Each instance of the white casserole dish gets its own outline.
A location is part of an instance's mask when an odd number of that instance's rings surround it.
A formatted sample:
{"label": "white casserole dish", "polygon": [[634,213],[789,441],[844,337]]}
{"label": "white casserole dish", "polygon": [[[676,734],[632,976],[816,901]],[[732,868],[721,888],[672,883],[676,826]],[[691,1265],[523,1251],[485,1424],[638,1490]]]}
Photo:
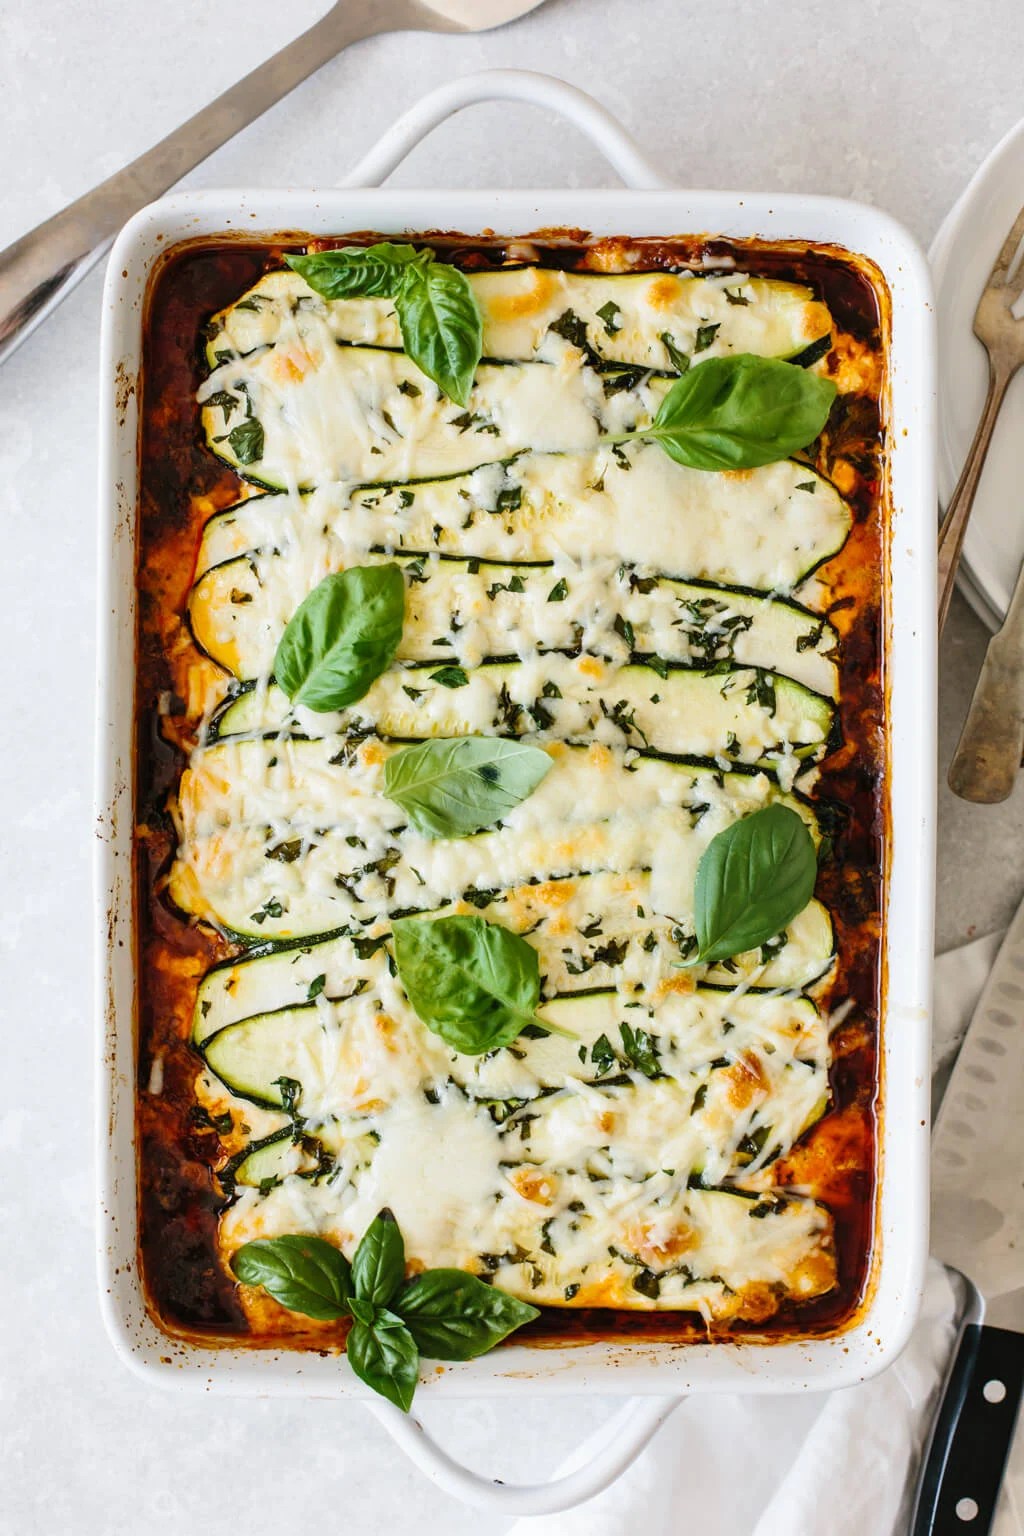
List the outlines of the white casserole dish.
{"label": "white casserole dish", "polygon": [[[200,192],[169,197],[143,211],[124,229],[111,255],[104,298],[100,404],[100,547],[97,897],[98,929],[100,1289],[107,1328],[123,1360],[155,1383],[206,1392],[369,1398],[353,1374],[315,1353],[203,1347],[166,1336],[147,1314],[138,1273],[135,1148],[135,996],[132,873],[136,479],[143,298],[153,266],[176,242],[206,234],[300,229],[323,235],[364,228],[394,234],[431,227],[520,233],[537,227],[575,225],[600,234],[666,235],[693,232],[838,244],[872,259],[886,278],[892,302],[889,462],[892,515],[887,670],[890,712],[892,839],[884,956],[888,988],[881,1023],[883,1108],[878,1153],[877,1239],[870,1296],[852,1326],[836,1337],[770,1344],[593,1343],[557,1349],[513,1345],[438,1374],[419,1388],[424,1395],[588,1391],[643,1394],[648,1401],[615,1427],[612,1451],[551,1490],[496,1488],[437,1455],[416,1424],[376,1398],[374,1407],[430,1474],[458,1496],[533,1513],[578,1502],[611,1480],[643,1445],[679,1396],[692,1392],[770,1392],[820,1390],[849,1385],[886,1367],[905,1344],[916,1312],[927,1247],[929,996],[932,947],[935,699],[934,514],[935,365],[930,283],[924,256],[897,222],[869,207],[831,198],[675,190],[648,164],[622,129],[589,98],[560,82],[520,72],[500,71],[458,80],[422,101],[400,121],[339,190]],[[425,132],[463,106],[491,97],[527,101],[560,111],[596,141],[629,185],[625,191],[395,192],[375,188]]]}

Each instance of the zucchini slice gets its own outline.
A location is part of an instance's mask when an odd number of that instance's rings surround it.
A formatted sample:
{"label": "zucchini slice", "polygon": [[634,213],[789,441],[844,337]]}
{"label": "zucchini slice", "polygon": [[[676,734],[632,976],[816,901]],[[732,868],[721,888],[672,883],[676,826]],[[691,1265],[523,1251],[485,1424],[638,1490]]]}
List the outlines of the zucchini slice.
{"label": "zucchini slice", "polygon": [[[284,1180],[263,1193],[249,1188],[221,1220],[227,1253],[252,1237],[294,1231],[296,1198],[317,1230],[336,1233],[345,1250],[383,1204],[395,1211],[410,1260],[428,1267],[452,1262],[491,1279],[516,1295],[549,1305],[692,1309],[709,1318],[747,1317],[759,1322],[785,1298],[803,1300],[830,1290],[837,1274],[829,1212],[805,1197],[692,1187],[684,1170],[666,1163],[659,1147],[639,1180],[626,1171],[641,1164],[649,1138],[632,1148],[624,1139],[591,1148],[582,1166],[537,1166],[517,1151],[518,1137],[452,1087],[436,1103],[420,1101],[324,1131],[337,1162],[329,1179]],[[685,1160],[688,1150],[685,1123],[675,1122],[673,1147]],[[644,1136],[643,1118],[634,1113],[629,1127]],[[366,1134],[372,1123],[379,1145]]]}
{"label": "zucchini slice", "polygon": [[[624,1077],[614,1083],[588,1082],[588,1093],[565,1087],[527,1099],[469,1096],[499,1125],[507,1144],[505,1160],[559,1169],[583,1165],[602,1142],[602,1122],[615,1119],[615,1177],[640,1181],[660,1160],[688,1182],[716,1186],[753,1177],[791,1147],[825,1112],[829,1103],[827,1070],[816,1063],[791,1059],[783,1066],[772,1059],[773,1075],[764,1075],[756,1097],[737,1109],[732,1098],[765,1063],[752,1052],[746,1063],[731,1063],[721,1056],[680,1076],[668,1076],[676,1068],[669,1045],[662,1050],[667,1075],[643,1086]],[[230,1039],[211,1041],[211,1068],[237,1097],[268,1106],[275,1091],[262,1073],[293,1064],[301,1046],[301,1065],[310,1071],[310,1052],[318,1046],[299,1031],[290,1051],[282,1031],[275,1036],[257,1020],[229,1027]],[[338,1111],[317,1110],[305,1146],[296,1157],[278,1140],[265,1143],[224,1170],[234,1182],[258,1186],[269,1176],[330,1169],[332,1142],[348,1140],[353,1116],[364,1113],[361,1101],[347,1093],[344,1084],[333,1082],[316,1102],[337,1104]],[[400,1087],[406,1093],[420,1092],[434,1103],[458,1083],[457,1067],[446,1088],[420,1087],[410,1079]],[[371,1100],[374,1117],[398,1105],[377,1095]],[[299,1081],[282,1072],[282,1081]]]}
{"label": "zucchini slice", "polygon": [[[233,1095],[268,1109],[287,1109],[327,1147],[365,1123],[422,1096],[429,1105],[442,1104],[456,1088],[490,1115],[506,1144],[502,1160],[560,1168],[584,1166],[615,1131],[608,1153],[616,1177],[641,1181],[658,1164],[714,1185],[758,1171],[791,1146],[824,1112],[829,1100],[828,1026],[808,1000],[752,995],[734,999],[712,991],[669,996],[655,1009],[626,1003],[616,991],[555,997],[543,1006],[542,1017],[574,1033],[575,1039],[523,1036],[511,1047],[479,1057],[460,1056],[426,1031],[400,995],[389,1011],[365,993],[326,1007],[320,1001],[240,1020],[208,1038],[202,1049],[208,1067]],[[268,1173],[262,1158],[243,1172],[240,1182],[261,1183]]]}
{"label": "zucchini slice", "polygon": [[[687,665],[736,662],[779,672],[831,698],[836,698],[838,676],[833,654],[839,638],[829,621],[799,604],[780,597],[639,574],[615,561],[587,566],[486,562],[420,554],[397,557],[407,580],[406,615],[399,659],[470,664],[514,644],[515,651],[571,649],[582,632],[584,646],[594,654],[624,659],[636,652]],[[292,557],[240,555],[208,570],[189,592],[188,613],[194,637],[209,656],[241,680],[251,680],[272,672],[276,649],[288,620],[323,574],[295,551]],[[382,554],[361,557],[361,563],[377,563],[389,558]]]}
{"label": "zucchini slice", "polygon": [[385,736],[414,740],[470,734],[549,735],[575,743],[593,741],[673,756],[691,756],[796,773],[802,761],[817,761],[831,749],[836,716],[833,702],[786,677],[752,667],[693,668],[664,663],[633,663],[618,668],[591,655],[572,656],[550,653],[530,662],[491,660],[469,672],[464,686],[452,688],[436,676],[435,662],[385,672],[362,699],[345,711],[323,714],[304,709],[292,711],[285,695],[277,687],[245,689],[214,717],[208,739],[211,743],[241,734],[318,736],[371,729]]}
{"label": "zucchini slice", "polygon": [[[809,998],[745,993],[740,998],[714,988],[666,995],[655,1007],[628,1001],[612,989],[559,995],[543,1003],[538,1016],[572,1035],[523,1035],[512,1046],[477,1057],[460,1055],[424,1028],[395,984],[385,998],[366,990],[335,1002],[313,1001],[237,1020],[204,1039],[201,1049],[208,1066],[231,1092],[266,1108],[286,1108],[282,1079],[302,1085],[291,1098],[295,1113],[306,1121],[366,1112],[367,1101],[395,1103],[401,1093],[452,1081],[475,1100],[516,1106],[564,1089],[567,1078],[613,1091],[664,1078],[681,1081],[714,1069],[730,1072],[727,1084],[742,1109],[784,1091],[790,1069],[799,1062],[824,1075],[829,1065],[827,1025]],[[828,1087],[822,1075],[818,1095]],[[642,1049],[633,1042],[641,1031]]]}
{"label": "zucchini slice", "polygon": [[740,473],[709,474],[677,465],[655,444],[634,444],[616,458],[606,450],[574,456],[525,455],[508,464],[490,463],[467,475],[404,484],[322,489],[309,495],[254,496],[207,520],[198,557],[197,574],[244,552],[277,550],[321,574],[376,546],[501,561],[545,561],[563,556],[566,550],[641,567],[644,575],[660,572],[765,591],[791,591],[843,546],[851,525],[850,511],[833,484],[802,462],[787,460]]}
{"label": "zucchini slice", "polygon": [[[829,311],[802,285],[732,273],[705,277],[660,272],[600,274],[528,266],[467,273],[482,316],[484,356],[497,359],[529,360],[540,350],[575,343],[601,361],[676,371],[663,339],[667,333],[677,351],[691,356],[693,364],[733,351],[785,358],[796,355],[833,328]],[[213,317],[207,351],[209,367],[218,367],[228,352],[240,357],[262,348],[301,345],[322,347],[325,340],[400,349],[403,342],[390,298],[323,299],[290,269],[269,273],[236,301]]]}
{"label": "zucchini slice", "polygon": [[810,1199],[784,1196],[745,1197],[737,1190],[687,1188],[660,1166],[640,1185],[617,1179],[596,1180],[592,1169],[534,1181],[557,1188],[555,1208],[501,1201],[512,1209],[493,1219],[491,1247],[479,1266],[504,1290],[543,1305],[602,1306],[699,1311],[706,1318],[748,1317],[759,1323],[784,1298],[804,1300],[831,1290],[837,1275],[830,1213]]}
{"label": "zucchini slice", "polygon": [[[651,905],[651,875],[644,871],[621,875],[605,871],[525,884],[500,893],[477,892],[438,911],[475,913],[526,935],[539,954],[545,995],[619,984],[654,1003],[697,984],[721,994],[723,1008],[739,982],[752,993],[809,986],[830,968],[835,940],[826,908],[813,901],[788,929],[786,944],[773,950],[766,961],[759,952],[737,957],[727,965],[675,967],[674,962],[689,945],[679,926],[656,915]],[[394,989],[388,961],[386,921],[359,932],[279,945],[264,953],[224,962],[209,971],[198,988],[191,1037],[197,1047],[223,1027],[250,1016],[303,1005],[322,995],[333,1005],[360,990],[390,999]],[[601,933],[593,932],[593,913],[602,912]]]}
{"label": "zucchini slice", "polygon": [[602,435],[651,422],[672,380],[640,371],[627,387],[606,396],[598,375],[585,366],[534,362],[479,365],[466,409],[442,394],[403,352],[356,346],[337,347],[331,339],[308,347],[301,342],[265,348],[218,367],[198,392],[207,446],[219,457],[255,483],[273,489],[307,489],[319,485],[409,480],[413,472],[429,478],[460,473],[526,452],[576,454],[594,451]]}
{"label": "zucchini slice", "polygon": [[[337,741],[230,740],[196,755],[181,781],[178,806],[179,848],[170,876],[170,894],[181,908],[259,942],[322,934],[387,913],[430,909],[470,896],[493,901],[498,890],[590,870],[633,877],[647,871],[639,930],[654,913],[690,934],[695,867],[710,838],[741,816],[781,797],[778,786],[765,774],[723,773],[716,768],[642,757],[631,762],[603,747],[573,748],[552,744],[553,767],[532,795],[507,816],[501,828],[454,841],[426,839],[409,827],[400,808],[381,794],[384,761],[397,748],[372,738],[343,749],[349,760],[337,762]],[[782,797],[805,818],[815,838],[820,837],[815,810],[799,796]],[[831,932],[817,934],[811,946],[816,957],[832,952]]]}
{"label": "zucchini slice", "polygon": [[246,1147],[223,1168],[218,1173],[219,1180],[229,1189],[236,1185],[253,1187],[267,1192],[289,1174],[299,1172],[306,1161],[301,1144],[295,1141],[290,1126]]}

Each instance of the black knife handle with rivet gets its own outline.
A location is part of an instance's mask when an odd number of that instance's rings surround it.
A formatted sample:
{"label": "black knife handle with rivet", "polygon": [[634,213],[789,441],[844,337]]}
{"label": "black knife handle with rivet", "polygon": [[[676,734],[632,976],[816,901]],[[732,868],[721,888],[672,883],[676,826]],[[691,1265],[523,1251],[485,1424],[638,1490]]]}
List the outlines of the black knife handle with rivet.
{"label": "black knife handle with rivet", "polygon": [[1024,1384],[1024,1333],[972,1324],[965,1327],[939,1412],[920,1488],[911,1536],[983,1536],[991,1530]]}

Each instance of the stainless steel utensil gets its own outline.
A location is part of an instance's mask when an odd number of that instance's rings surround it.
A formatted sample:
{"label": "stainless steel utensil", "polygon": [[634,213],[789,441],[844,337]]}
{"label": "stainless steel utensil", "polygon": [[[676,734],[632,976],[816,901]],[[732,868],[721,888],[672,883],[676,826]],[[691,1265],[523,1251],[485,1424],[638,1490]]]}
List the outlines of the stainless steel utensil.
{"label": "stainless steel utensil", "polygon": [[949,786],[960,798],[977,803],[998,803],[1008,798],[1014,786],[1024,751],[1024,567],[1022,563],[1003,625],[989,642],[978,682],[948,775]]}
{"label": "stainless steel utensil", "polygon": [[385,32],[410,30],[460,34],[490,30],[514,20],[536,8],[544,0],[339,0],[319,22],[269,59],[135,161],[0,252],[0,363],[51,313],[104,254],[127,219],[160,195],[350,43]]}
{"label": "stainless steel utensil", "polygon": [[1024,321],[1015,316],[1014,307],[1024,291],[1024,263],[1015,264],[1015,258],[1024,236],[1024,213],[1022,209],[1007,237],[980,298],[974,320],[974,331],[989,355],[989,387],[985,405],[973,442],[939,530],[938,555],[938,622],[940,633],[947,617],[966,528],[996,422],[1009,382],[1024,361]]}
{"label": "stainless steel utensil", "polygon": [[919,1489],[911,1536],[950,1536],[968,1529],[977,1536],[990,1531],[1024,1384],[1024,1160],[1020,1140],[1024,1094],[1024,905],[1013,921],[971,1022],[936,1123],[932,1152],[932,1253],[965,1275],[974,1284],[973,1298],[938,1413]]}

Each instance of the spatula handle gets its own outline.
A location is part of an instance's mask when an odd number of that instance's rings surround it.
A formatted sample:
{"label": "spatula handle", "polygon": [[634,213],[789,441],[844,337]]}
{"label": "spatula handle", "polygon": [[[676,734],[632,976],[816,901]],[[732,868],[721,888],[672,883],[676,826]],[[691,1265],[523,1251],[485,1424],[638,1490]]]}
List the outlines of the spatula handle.
{"label": "spatula handle", "polygon": [[1024,1384],[1024,1333],[972,1324],[965,1328],[940,1406],[921,1481],[911,1536],[984,1536],[991,1530]]}

